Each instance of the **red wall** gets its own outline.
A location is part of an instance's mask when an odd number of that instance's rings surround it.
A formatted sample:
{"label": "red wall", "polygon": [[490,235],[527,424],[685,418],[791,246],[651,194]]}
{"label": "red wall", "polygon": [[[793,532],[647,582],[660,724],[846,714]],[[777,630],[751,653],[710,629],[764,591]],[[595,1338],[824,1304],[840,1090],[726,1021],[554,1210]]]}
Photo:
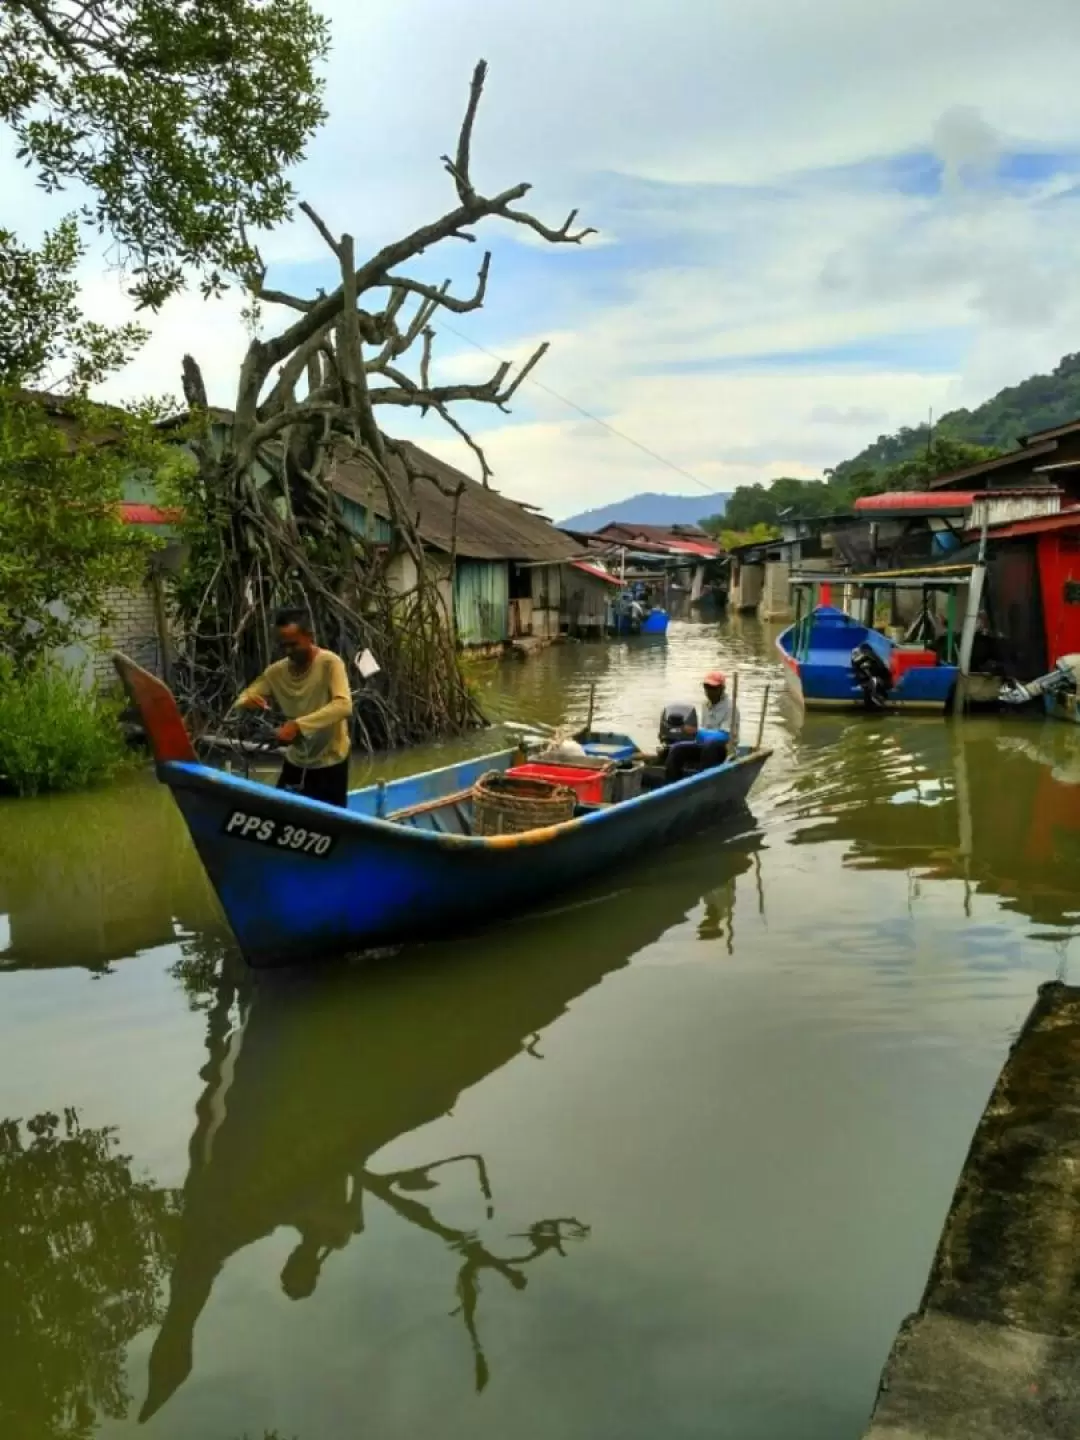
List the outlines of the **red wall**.
{"label": "red wall", "polygon": [[1051,666],[1061,655],[1080,652],[1080,603],[1066,604],[1064,594],[1066,583],[1071,580],[1080,585],[1080,538],[1069,534],[1049,533],[1038,537],[1038,553],[1048,660]]}

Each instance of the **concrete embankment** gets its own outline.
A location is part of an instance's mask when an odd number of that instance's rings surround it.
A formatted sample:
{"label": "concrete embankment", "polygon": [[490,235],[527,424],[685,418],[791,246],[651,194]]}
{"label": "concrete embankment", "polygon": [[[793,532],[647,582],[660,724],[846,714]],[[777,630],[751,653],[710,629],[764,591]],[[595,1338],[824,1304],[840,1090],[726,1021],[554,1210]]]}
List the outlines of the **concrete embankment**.
{"label": "concrete embankment", "polygon": [[1012,1049],[975,1134],[952,1203],[920,1309],[903,1324],[888,1360],[867,1440],[1076,1440],[1080,1435],[1080,988],[1046,984]]}

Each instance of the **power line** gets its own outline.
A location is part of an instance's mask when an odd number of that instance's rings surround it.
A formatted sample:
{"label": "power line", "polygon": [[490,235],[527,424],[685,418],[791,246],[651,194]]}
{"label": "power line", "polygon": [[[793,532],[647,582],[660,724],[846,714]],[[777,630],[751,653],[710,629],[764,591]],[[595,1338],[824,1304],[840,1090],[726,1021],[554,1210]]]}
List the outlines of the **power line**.
{"label": "power line", "polygon": [[[536,387],[661,464],[696,484],[707,493],[714,496],[718,493],[695,475],[555,390],[530,374],[526,378],[526,383]],[[444,321],[440,321],[438,328],[442,328],[501,364],[509,363],[496,354]]]}

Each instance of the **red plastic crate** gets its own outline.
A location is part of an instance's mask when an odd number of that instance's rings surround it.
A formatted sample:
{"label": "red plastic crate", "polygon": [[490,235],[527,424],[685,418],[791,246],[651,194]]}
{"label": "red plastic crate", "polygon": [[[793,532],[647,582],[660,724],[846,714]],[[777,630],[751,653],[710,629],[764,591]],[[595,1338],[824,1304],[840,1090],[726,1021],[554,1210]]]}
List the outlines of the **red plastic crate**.
{"label": "red plastic crate", "polygon": [[512,767],[505,772],[510,776],[544,780],[562,785],[575,790],[580,803],[602,803],[609,798],[607,793],[610,783],[610,769],[585,769],[568,765],[532,762]]}
{"label": "red plastic crate", "polygon": [[899,681],[908,670],[931,667],[938,665],[938,658],[934,651],[926,649],[909,648],[895,648],[890,655],[890,668],[894,681]]}

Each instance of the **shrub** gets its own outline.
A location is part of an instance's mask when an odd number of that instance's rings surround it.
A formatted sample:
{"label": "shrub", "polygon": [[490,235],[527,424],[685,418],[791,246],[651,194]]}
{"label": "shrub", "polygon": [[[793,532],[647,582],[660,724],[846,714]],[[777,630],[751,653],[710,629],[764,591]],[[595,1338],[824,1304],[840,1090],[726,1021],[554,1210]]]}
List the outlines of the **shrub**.
{"label": "shrub", "polygon": [[75,790],[110,778],[129,762],[129,754],[119,722],[120,704],[84,688],[78,677],[53,666],[40,665],[17,673],[10,661],[0,657],[0,793],[26,796],[51,791]]}

